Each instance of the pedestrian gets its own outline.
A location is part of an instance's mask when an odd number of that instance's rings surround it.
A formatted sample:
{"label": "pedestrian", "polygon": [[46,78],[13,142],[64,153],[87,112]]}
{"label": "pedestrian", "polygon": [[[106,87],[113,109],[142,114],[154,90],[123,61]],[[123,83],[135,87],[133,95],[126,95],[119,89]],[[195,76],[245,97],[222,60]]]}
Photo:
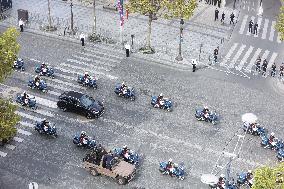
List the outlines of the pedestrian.
{"label": "pedestrian", "polygon": [[213,0],[209,0],[209,4],[212,5],[213,4]]}
{"label": "pedestrian", "polygon": [[225,15],[224,11],[221,16],[221,23],[224,24]]}
{"label": "pedestrian", "polygon": [[218,5],[217,4],[217,0],[213,0],[214,2],[214,6]]}
{"label": "pedestrian", "polygon": [[126,53],[126,57],[129,57],[130,55],[130,46],[127,42],[125,45]]}
{"label": "pedestrian", "polygon": [[253,25],[253,21],[251,20],[250,19],[249,26],[249,32],[253,33],[251,32],[253,32],[252,29]]}
{"label": "pedestrian", "polygon": [[218,18],[218,16],[219,12],[217,8],[215,10],[215,22]]}
{"label": "pedestrian", "polygon": [[221,5],[221,0],[218,0],[218,6],[220,9]]}
{"label": "pedestrian", "polygon": [[191,61],[193,68],[192,66],[192,71],[195,72],[196,70],[197,60],[196,59],[192,59],[192,61]]}
{"label": "pedestrian", "polygon": [[262,65],[262,72],[263,70],[262,75],[265,76],[266,76],[266,71],[268,64],[267,60],[265,58]]}
{"label": "pedestrian", "polygon": [[23,32],[24,22],[22,19],[22,17],[19,21],[20,32]]}
{"label": "pedestrian", "polygon": [[214,55],[217,56],[218,55],[219,47],[219,46],[215,49],[214,50]]}
{"label": "pedestrian", "polygon": [[230,24],[233,23],[234,25],[234,18],[235,16],[233,12],[232,12],[230,16]]}
{"label": "pedestrian", "polygon": [[84,44],[85,40],[85,36],[84,33],[81,33],[80,36],[80,38],[82,46],[85,46],[85,42]]}
{"label": "pedestrian", "polygon": [[253,29],[253,34],[258,35],[257,33],[258,31],[258,25],[259,24],[255,23]]}

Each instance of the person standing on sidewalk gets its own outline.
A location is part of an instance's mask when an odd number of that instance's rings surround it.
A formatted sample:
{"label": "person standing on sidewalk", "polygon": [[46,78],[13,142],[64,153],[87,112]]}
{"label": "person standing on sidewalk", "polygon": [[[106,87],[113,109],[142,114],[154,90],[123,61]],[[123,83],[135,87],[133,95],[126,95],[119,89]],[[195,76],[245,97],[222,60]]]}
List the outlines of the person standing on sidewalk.
{"label": "person standing on sidewalk", "polygon": [[225,15],[224,11],[221,16],[221,23],[224,24]]}
{"label": "person standing on sidewalk", "polygon": [[258,31],[258,25],[259,24],[255,23],[253,29],[253,34],[258,35],[257,33]]}
{"label": "person standing on sidewalk", "polygon": [[195,72],[196,70],[197,60],[196,59],[192,59],[191,61],[193,68],[192,66],[192,71]]}
{"label": "person standing on sidewalk", "polygon": [[22,17],[19,21],[20,32],[23,32],[24,26],[24,20],[23,22]]}
{"label": "person standing on sidewalk", "polygon": [[217,8],[215,10],[215,22],[218,18],[218,16],[219,12]]}
{"label": "person standing on sidewalk", "polygon": [[249,32],[253,33],[252,29],[253,25],[253,21],[251,20],[250,19],[249,26]]}
{"label": "person standing on sidewalk", "polygon": [[85,40],[85,36],[84,33],[81,33],[80,36],[80,38],[82,46],[85,46],[85,42],[84,44]]}
{"label": "person standing on sidewalk", "polygon": [[233,12],[232,12],[230,16],[230,24],[233,23],[234,25],[234,18],[235,16]]}
{"label": "person standing on sidewalk", "polygon": [[126,57],[129,57],[130,55],[130,46],[127,42],[125,45],[126,55]]}

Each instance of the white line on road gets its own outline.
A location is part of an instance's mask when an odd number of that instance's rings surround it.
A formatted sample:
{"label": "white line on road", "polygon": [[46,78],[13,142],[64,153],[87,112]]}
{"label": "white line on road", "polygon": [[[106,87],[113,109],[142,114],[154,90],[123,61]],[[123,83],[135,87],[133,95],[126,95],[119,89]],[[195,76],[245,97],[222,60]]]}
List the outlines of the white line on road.
{"label": "white line on road", "polygon": [[46,99],[36,96],[35,95],[36,102],[42,105],[52,108],[57,108],[57,102],[50,100]]}
{"label": "white line on road", "polygon": [[239,32],[239,34],[243,34],[244,32],[245,27],[247,23],[248,15],[245,15],[243,18],[243,19]]}
{"label": "white line on road", "polygon": [[23,142],[24,139],[18,137],[14,137],[13,140],[20,143]]}
{"label": "white line on road", "polygon": [[226,63],[231,56],[238,45],[238,43],[234,43],[233,47],[232,45],[229,51],[226,55],[223,60],[220,64],[222,66],[226,65]]}
{"label": "white line on road", "polygon": [[[80,56],[76,55],[73,55],[73,57],[81,59],[85,61],[90,62],[95,65],[100,65],[100,64],[105,66],[114,67],[115,67],[117,63],[121,61],[120,59],[116,61],[113,59],[108,58],[99,56],[98,57],[93,55],[93,54],[83,52],[79,52]],[[107,60],[103,62],[101,59]],[[88,58],[86,57],[91,57],[94,59]]]}
{"label": "white line on road", "polygon": [[21,129],[17,129],[17,132],[24,135],[30,136],[32,133],[29,132]]}
{"label": "white line on road", "polygon": [[229,66],[229,68],[233,68],[235,64],[244,50],[246,46],[247,45],[242,44],[240,48],[239,48],[237,52],[233,58]]}
{"label": "white line on road", "polygon": [[8,154],[7,153],[0,151],[0,156],[4,157]]}
{"label": "white line on road", "polygon": [[16,146],[9,144],[5,144],[5,148],[12,150],[13,150],[17,147]]}
{"label": "white line on road", "polygon": [[60,96],[62,94],[54,91],[48,91],[48,93],[56,96]]}
{"label": "white line on road", "polygon": [[[83,66],[86,67],[97,70],[97,69],[102,70],[109,72],[110,70],[110,69],[102,67],[95,65],[95,63],[93,62],[87,63],[80,60],[71,59],[67,59],[67,62],[71,63],[75,63]],[[70,64],[63,63],[59,65],[64,66],[68,65]],[[82,59],[80,56],[78,59]]]}
{"label": "white line on road", "polygon": [[249,65],[244,69],[248,71],[251,72],[251,70],[255,63],[257,59],[257,58],[259,55],[262,49],[258,48],[255,52],[251,60],[250,61]]}
{"label": "white line on road", "polygon": [[270,32],[269,40],[272,41],[273,41],[275,30],[276,21],[272,21],[270,29],[271,29]]}
{"label": "white line on road", "polygon": [[25,113],[21,112],[17,110],[16,112],[15,110],[15,113],[21,116],[22,117],[23,117],[36,121],[41,121],[43,118],[36,117]]}
{"label": "white line on road", "polygon": [[268,69],[270,69],[272,65],[275,61],[275,60],[278,55],[278,53],[274,52],[273,53],[269,61],[268,62]]}
{"label": "white line on road", "polygon": [[244,64],[246,63],[249,56],[253,50],[254,48],[251,46],[250,46],[243,58],[240,62],[240,63],[236,69],[239,70],[241,70]]}
{"label": "white line on road", "polygon": [[[249,29],[247,31],[246,35],[251,35],[253,31],[253,27],[254,27],[254,25],[252,25],[252,29],[251,30],[252,30],[252,32],[249,32]],[[251,20],[254,23],[255,17],[254,16],[251,16]],[[249,23],[248,24],[249,24]],[[249,28],[249,27],[248,28]]]}
{"label": "white line on road", "polygon": [[262,33],[262,37],[260,38],[265,39],[266,37],[268,26],[269,20],[267,19],[265,19],[264,25]]}
{"label": "white line on road", "polygon": [[39,62],[40,64],[41,61],[31,58],[29,59],[32,61]]}
{"label": "white line on road", "polygon": [[24,126],[31,127],[29,128],[34,128],[34,124],[33,124],[26,122],[21,121],[18,123]]}
{"label": "white line on road", "polygon": [[261,58],[262,62],[265,58],[266,60],[270,52],[269,50],[265,50],[265,51]]}

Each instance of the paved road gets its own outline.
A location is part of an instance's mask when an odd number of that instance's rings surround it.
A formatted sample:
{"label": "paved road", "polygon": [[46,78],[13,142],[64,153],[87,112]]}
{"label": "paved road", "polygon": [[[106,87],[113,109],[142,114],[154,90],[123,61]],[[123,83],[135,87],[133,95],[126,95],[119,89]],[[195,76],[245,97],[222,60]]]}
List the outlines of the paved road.
{"label": "paved road", "polygon": [[[283,112],[283,108],[278,105],[284,102],[279,94],[273,93],[257,86],[253,86],[254,81],[204,68],[195,73],[178,67],[154,63],[150,60],[143,60],[140,55],[133,55],[126,60],[123,53],[115,47],[99,44],[83,48],[77,43],[67,42],[28,33],[21,33],[20,41],[22,48],[20,54],[25,60],[27,64],[27,70],[23,72],[15,72],[0,88],[4,96],[14,97],[16,93],[25,90],[36,97],[39,109],[35,111],[27,110],[20,107],[17,112],[22,118],[18,127],[18,135],[11,144],[0,149],[0,186],[5,189],[24,188],[32,181],[38,182],[41,188],[131,188],[135,187],[156,188],[187,188],[198,189],[208,187],[200,183],[200,174],[211,172],[227,141],[232,140],[225,150],[231,152],[237,139],[234,135],[243,133],[240,129],[242,113],[253,112],[259,116],[259,122],[267,128],[274,131],[280,138],[284,138],[282,131],[284,123],[282,115],[274,112]],[[72,144],[72,135],[84,129],[90,135],[94,135],[98,142],[109,148],[126,144],[143,155],[143,162],[135,180],[124,187],[119,187],[113,180],[103,177],[93,177],[80,167],[86,150],[80,149]],[[83,117],[68,113],[62,112],[55,106],[59,94],[67,90],[72,90],[84,92],[97,98],[105,99],[106,113],[100,118],[96,120],[88,120]],[[259,145],[260,141],[258,137],[246,136],[242,150],[239,158],[233,162],[232,169],[233,176],[241,170],[252,169],[263,164],[276,164],[275,152],[263,149]],[[55,67],[56,75],[55,79],[46,78],[49,89],[49,93],[45,94],[27,89],[27,80],[34,75],[34,66],[42,62],[46,62]],[[162,175],[158,172],[158,162],[172,158],[177,162],[184,162],[188,175],[186,180],[182,181]],[[221,123],[216,126],[196,121],[194,117],[194,109],[206,104],[221,115]],[[55,139],[40,135],[33,130],[33,123],[46,117],[58,127],[59,138]],[[113,91],[114,84],[123,80],[135,87],[138,95],[137,101],[133,102],[116,97]],[[174,101],[174,111],[170,113],[152,108],[149,103],[151,96],[162,92]],[[83,88],[76,83],[77,75],[87,70],[98,77],[98,90],[91,90]],[[221,158],[224,164],[229,158]]]}

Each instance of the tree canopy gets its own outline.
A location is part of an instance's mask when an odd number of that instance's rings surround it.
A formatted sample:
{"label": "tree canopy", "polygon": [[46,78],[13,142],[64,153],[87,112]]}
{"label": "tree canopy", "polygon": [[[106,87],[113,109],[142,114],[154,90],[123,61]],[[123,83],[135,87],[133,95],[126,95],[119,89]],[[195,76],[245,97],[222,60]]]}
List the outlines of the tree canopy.
{"label": "tree canopy", "polygon": [[163,4],[163,6],[167,8],[167,10],[165,14],[165,18],[169,19],[172,18],[188,19],[193,16],[194,11],[197,6],[198,5],[196,0],[164,0],[162,4]]}
{"label": "tree canopy", "polygon": [[16,60],[18,52],[19,52],[20,48],[20,46],[18,42],[17,43],[17,38],[19,35],[19,33],[16,28],[12,27],[10,28],[8,28],[5,32],[0,35],[0,82],[2,82],[12,71],[13,62]]}

